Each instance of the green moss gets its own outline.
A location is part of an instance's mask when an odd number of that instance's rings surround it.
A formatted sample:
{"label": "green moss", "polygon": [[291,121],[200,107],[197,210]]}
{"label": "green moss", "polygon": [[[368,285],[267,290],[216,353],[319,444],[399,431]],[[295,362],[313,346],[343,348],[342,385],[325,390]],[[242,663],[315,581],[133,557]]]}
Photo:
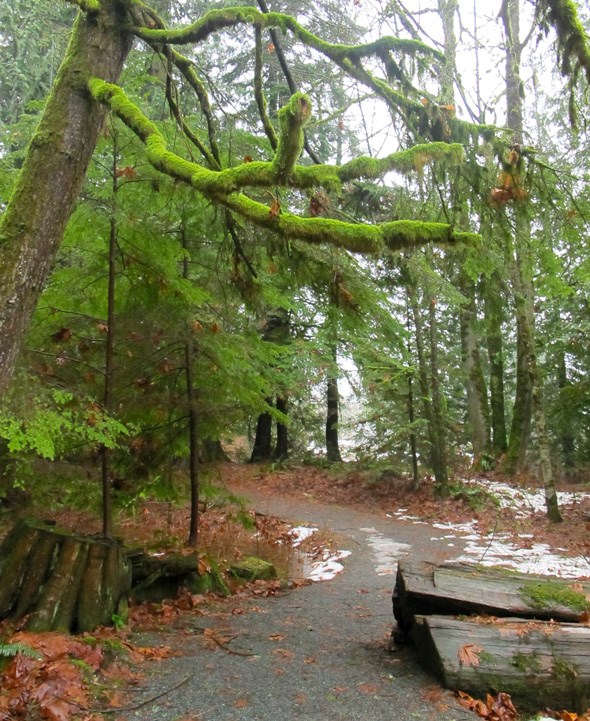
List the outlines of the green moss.
{"label": "green moss", "polygon": [[298,92],[293,95],[285,106],[281,108],[278,115],[280,131],[277,150],[272,165],[274,174],[278,183],[283,184],[288,180],[301,154],[304,144],[304,127],[311,115],[311,101],[307,95]]}
{"label": "green moss", "polygon": [[480,236],[468,233],[456,233],[449,224],[412,221],[398,221],[374,225],[350,223],[326,218],[306,218],[287,213],[271,213],[268,206],[237,192],[238,188],[247,185],[267,187],[278,180],[284,182],[328,182],[333,188],[338,184],[334,178],[334,168],[319,166],[308,170],[295,167],[303,140],[302,128],[309,116],[311,107],[306,96],[300,93],[295,94],[285,108],[281,120],[284,131],[273,163],[244,163],[237,167],[218,172],[210,170],[184,159],[168,150],[164,138],[158,130],[127,97],[121,88],[93,77],[87,84],[94,98],[109,105],[115,114],[145,142],[148,161],[158,170],[189,184],[210,199],[223,204],[257,225],[268,228],[281,234],[315,243],[325,242],[354,252],[376,254],[386,247],[394,251],[414,244],[472,241]]}
{"label": "green moss", "polygon": [[520,595],[524,601],[530,604],[533,608],[542,609],[547,609],[556,606],[563,606],[577,612],[581,613],[590,609],[590,603],[584,594],[574,590],[567,584],[559,581],[548,580],[534,583],[527,583],[521,587]]}
{"label": "green moss", "polygon": [[511,664],[519,671],[526,674],[530,674],[534,675],[540,673],[542,670],[542,665],[537,652],[535,651],[532,653],[515,653],[511,660]]}
{"label": "green moss", "polygon": [[560,657],[554,655],[551,670],[551,676],[556,679],[560,679],[568,681],[576,681],[579,677],[579,670],[575,664]]}
{"label": "green moss", "polygon": [[459,165],[464,159],[464,147],[458,143],[432,142],[417,145],[407,150],[395,152],[384,158],[378,159],[363,156],[347,163],[339,168],[338,175],[343,182],[357,178],[375,179],[381,177],[386,173],[394,170],[403,173],[408,173],[414,171],[420,172],[426,165],[436,162],[442,162],[452,165]]}

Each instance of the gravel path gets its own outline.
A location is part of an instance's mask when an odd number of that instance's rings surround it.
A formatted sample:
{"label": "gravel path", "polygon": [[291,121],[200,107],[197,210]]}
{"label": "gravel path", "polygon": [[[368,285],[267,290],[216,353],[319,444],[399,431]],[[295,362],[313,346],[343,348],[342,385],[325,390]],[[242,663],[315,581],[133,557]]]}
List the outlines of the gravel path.
{"label": "gravel path", "polygon": [[[179,687],[155,701],[116,718],[152,721],[287,721],[312,718],[316,721],[416,721],[470,721],[473,717],[417,667],[410,648],[394,653],[387,651],[387,642],[392,626],[391,596],[394,575],[380,575],[387,569],[394,571],[396,558],[411,552],[414,557],[437,560],[457,554],[461,548],[450,549],[431,541],[432,529],[426,525],[415,525],[348,508],[245,492],[257,510],[339,533],[351,555],[343,561],[344,570],[332,580],[315,583],[277,597],[225,600],[218,615],[191,617],[185,629],[146,634],[140,639],[143,643],[172,645],[181,655],[150,664],[145,682],[128,702],[134,705],[184,681]],[[228,639],[223,649],[213,639]]]}

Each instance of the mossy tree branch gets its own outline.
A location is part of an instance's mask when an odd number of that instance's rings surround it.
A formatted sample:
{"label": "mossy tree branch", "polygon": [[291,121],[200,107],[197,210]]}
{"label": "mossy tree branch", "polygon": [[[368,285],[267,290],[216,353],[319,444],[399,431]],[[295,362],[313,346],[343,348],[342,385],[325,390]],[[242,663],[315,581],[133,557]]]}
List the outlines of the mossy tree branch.
{"label": "mossy tree branch", "polygon": [[[276,155],[272,162],[259,161],[246,163],[219,171],[209,169],[175,156],[177,161],[173,166],[179,169],[181,179],[190,176],[198,177],[198,189],[206,194],[213,193],[228,194],[247,187],[271,187],[275,185],[283,185],[304,190],[320,185],[328,190],[338,190],[343,182],[358,179],[378,179],[393,170],[404,173],[419,171],[430,162],[444,162],[456,165],[463,160],[463,148],[460,144],[434,143],[420,144],[408,150],[395,152],[381,159],[360,157],[341,166],[329,165],[302,166],[295,164],[301,152],[302,128],[312,109],[307,97],[300,93],[295,95],[279,113],[284,131],[280,139]],[[165,146],[163,138],[157,128],[126,95],[119,86],[92,79],[89,84],[91,92],[95,98],[109,105],[115,114],[145,143],[159,143]]]}
{"label": "mossy tree branch", "polygon": [[[281,139],[274,163],[246,163],[226,171],[214,172],[184,159],[168,150],[163,137],[155,125],[143,115],[118,86],[93,78],[88,84],[94,99],[106,104],[145,144],[147,159],[155,168],[168,175],[189,184],[206,197],[222,205],[258,226],[277,232],[286,237],[291,237],[314,243],[328,243],[354,252],[377,253],[386,248],[394,250],[425,243],[475,242],[478,238],[476,234],[456,232],[451,225],[444,223],[427,223],[410,220],[380,223],[375,225],[350,223],[324,218],[298,216],[294,214],[272,212],[266,205],[250,198],[237,190],[240,186],[236,179],[248,180],[247,185],[272,186],[280,179],[286,182],[304,171],[335,170],[328,166],[294,167],[301,150],[302,124],[309,113],[308,100],[298,93],[286,107],[284,115],[286,125],[292,124],[296,140],[285,142],[281,151]],[[299,142],[298,150],[292,145]]]}
{"label": "mossy tree branch", "polygon": [[311,102],[308,96],[302,93],[295,93],[288,103],[279,112],[280,134],[278,140],[278,146],[272,164],[272,171],[278,184],[283,185],[287,184],[303,149],[304,141],[304,127],[311,115]]}
{"label": "mossy tree branch", "polygon": [[582,67],[585,71],[587,81],[590,83],[590,43],[588,35],[581,23],[575,3],[571,0],[537,0],[537,11],[553,25],[557,34],[557,43],[561,58],[561,73],[567,76],[577,73],[577,68]]}

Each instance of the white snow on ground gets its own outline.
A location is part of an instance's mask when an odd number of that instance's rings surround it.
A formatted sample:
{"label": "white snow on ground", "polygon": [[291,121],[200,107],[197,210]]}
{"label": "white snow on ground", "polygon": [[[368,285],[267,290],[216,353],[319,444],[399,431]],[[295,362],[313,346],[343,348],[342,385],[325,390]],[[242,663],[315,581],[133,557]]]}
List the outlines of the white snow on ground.
{"label": "white snow on ground", "polygon": [[[552,549],[546,544],[530,542],[525,549],[512,542],[507,534],[492,534],[480,535],[477,531],[477,521],[466,523],[432,523],[432,527],[446,532],[441,535],[433,536],[431,540],[445,542],[452,547],[458,541],[466,543],[463,553],[455,560],[473,562],[484,565],[509,567],[525,573],[560,576],[566,578],[579,578],[590,577],[590,559],[582,556],[574,557],[563,556],[558,553],[561,549]],[[510,508],[514,513],[514,519],[524,518],[538,512],[545,513],[545,498],[543,489],[530,489],[515,488],[503,483],[481,479],[474,481],[465,481],[466,484],[479,486],[497,498],[501,508]],[[558,504],[563,505],[579,502],[590,495],[581,493],[557,492]],[[418,523],[413,517],[405,515],[408,509],[400,509],[393,514],[401,520],[410,520]],[[530,534],[522,534],[519,538],[533,538]]]}
{"label": "white snow on ground", "polygon": [[[429,524],[442,533],[430,537],[434,541],[445,542],[449,547],[466,544],[457,560],[478,563],[483,565],[509,567],[525,573],[559,576],[565,578],[590,578],[590,559],[582,556],[570,557],[558,554],[561,549],[552,549],[546,544],[534,542],[532,535],[521,534],[518,538],[528,541],[525,548],[520,547],[506,534],[494,533],[480,535],[476,520],[466,523],[435,523]],[[479,486],[497,498],[501,508],[509,508],[513,510],[515,520],[546,510],[543,489],[532,490],[512,487],[503,483],[481,479],[474,481],[465,481],[466,484]],[[373,528],[361,528],[367,535],[367,541],[373,551],[376,572],[380,575],[392,575],[396,573],[398,560],[412,551],[410,545],[398,542]],[[310,558],[304,563],[305,577],[314,581],[329,580],[344,568],[339,561],[349,555],[351,551],[338,551],[332,554],[326,551],[320,560]],[[292,529],[293,546],[297,547],[319,529],[311,527],[299,526]],[[590,495],[582,493],[558,492],[558,504],[563,505],[579,502]],[[407,508],[401,508],[393,513],[387,513],[386,517],[409,521],[416,524],[428,524],[422,518],[407,515]]]}
{"label": "white snow on ground", "polygon": [[322,581],[331,579],[343,570],[343,566],[339,561],[351,555],[351,551],[346,550],[342,550],[332,553],[325,549],[322,559],[313,561],[310,565],[308,570],[306,570],[305,577],[313,581]]}
{"label": "white snow on ground", "polygon": [[[351,551],[345,550],[341,550],[334,552],[324,549],[322,555],[319,559],[308,554],[304,554],[304,561],[303,565],[305,578],[314,581],[322,581],[331,579],[343,570],[343,566],[339,561],[351,555]],[[310,537],[319,530],[317,527],[297,526],[292,528],[290,533],[293,538],[292,546],[296,548],[305,540]]]}
{"label": "white snow on ground", "polygon": [[368,534],[367,541],[373,550],[376,563],[376,571],[378,575],[391,575],[396,573],[398,560],[409,553],[411,549],[411,545],[396,542],[392,539],[385,536],[374,528],[360,528],[360,530]]}
{"label": "white snow on ground", "polygon": [[290,530],[290,534],[293,538],[292,547],[298,547],[304,541],[320,529],[316,527],[298,526],[294,527]]}

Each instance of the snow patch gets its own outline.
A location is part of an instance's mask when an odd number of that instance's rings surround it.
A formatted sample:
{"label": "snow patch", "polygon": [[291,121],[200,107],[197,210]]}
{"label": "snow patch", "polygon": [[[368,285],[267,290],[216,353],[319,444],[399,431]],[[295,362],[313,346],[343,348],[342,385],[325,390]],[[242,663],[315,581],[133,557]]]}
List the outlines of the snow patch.
{"label": "snow patch", "polygon": [[378,575],[391,575],[396,573],[399,559],[406,555],[410,552],[411,548],[410,544],[401,543],[394,541],[372,527],[370,528],[360,528],[360,530],[368,534],[367,541],[372,548],[376,563],[376,571]]}
{"label": "snow patch", "polygon": [[345,550],[340,550],[335,553],[331,553],[326,549],[321,560],[317,560],[312,562],[305,574],[305,578],[315,581],[321,581],[330,580],[343,570],[343,566],[339,561],[351,555],[351,551]]}

